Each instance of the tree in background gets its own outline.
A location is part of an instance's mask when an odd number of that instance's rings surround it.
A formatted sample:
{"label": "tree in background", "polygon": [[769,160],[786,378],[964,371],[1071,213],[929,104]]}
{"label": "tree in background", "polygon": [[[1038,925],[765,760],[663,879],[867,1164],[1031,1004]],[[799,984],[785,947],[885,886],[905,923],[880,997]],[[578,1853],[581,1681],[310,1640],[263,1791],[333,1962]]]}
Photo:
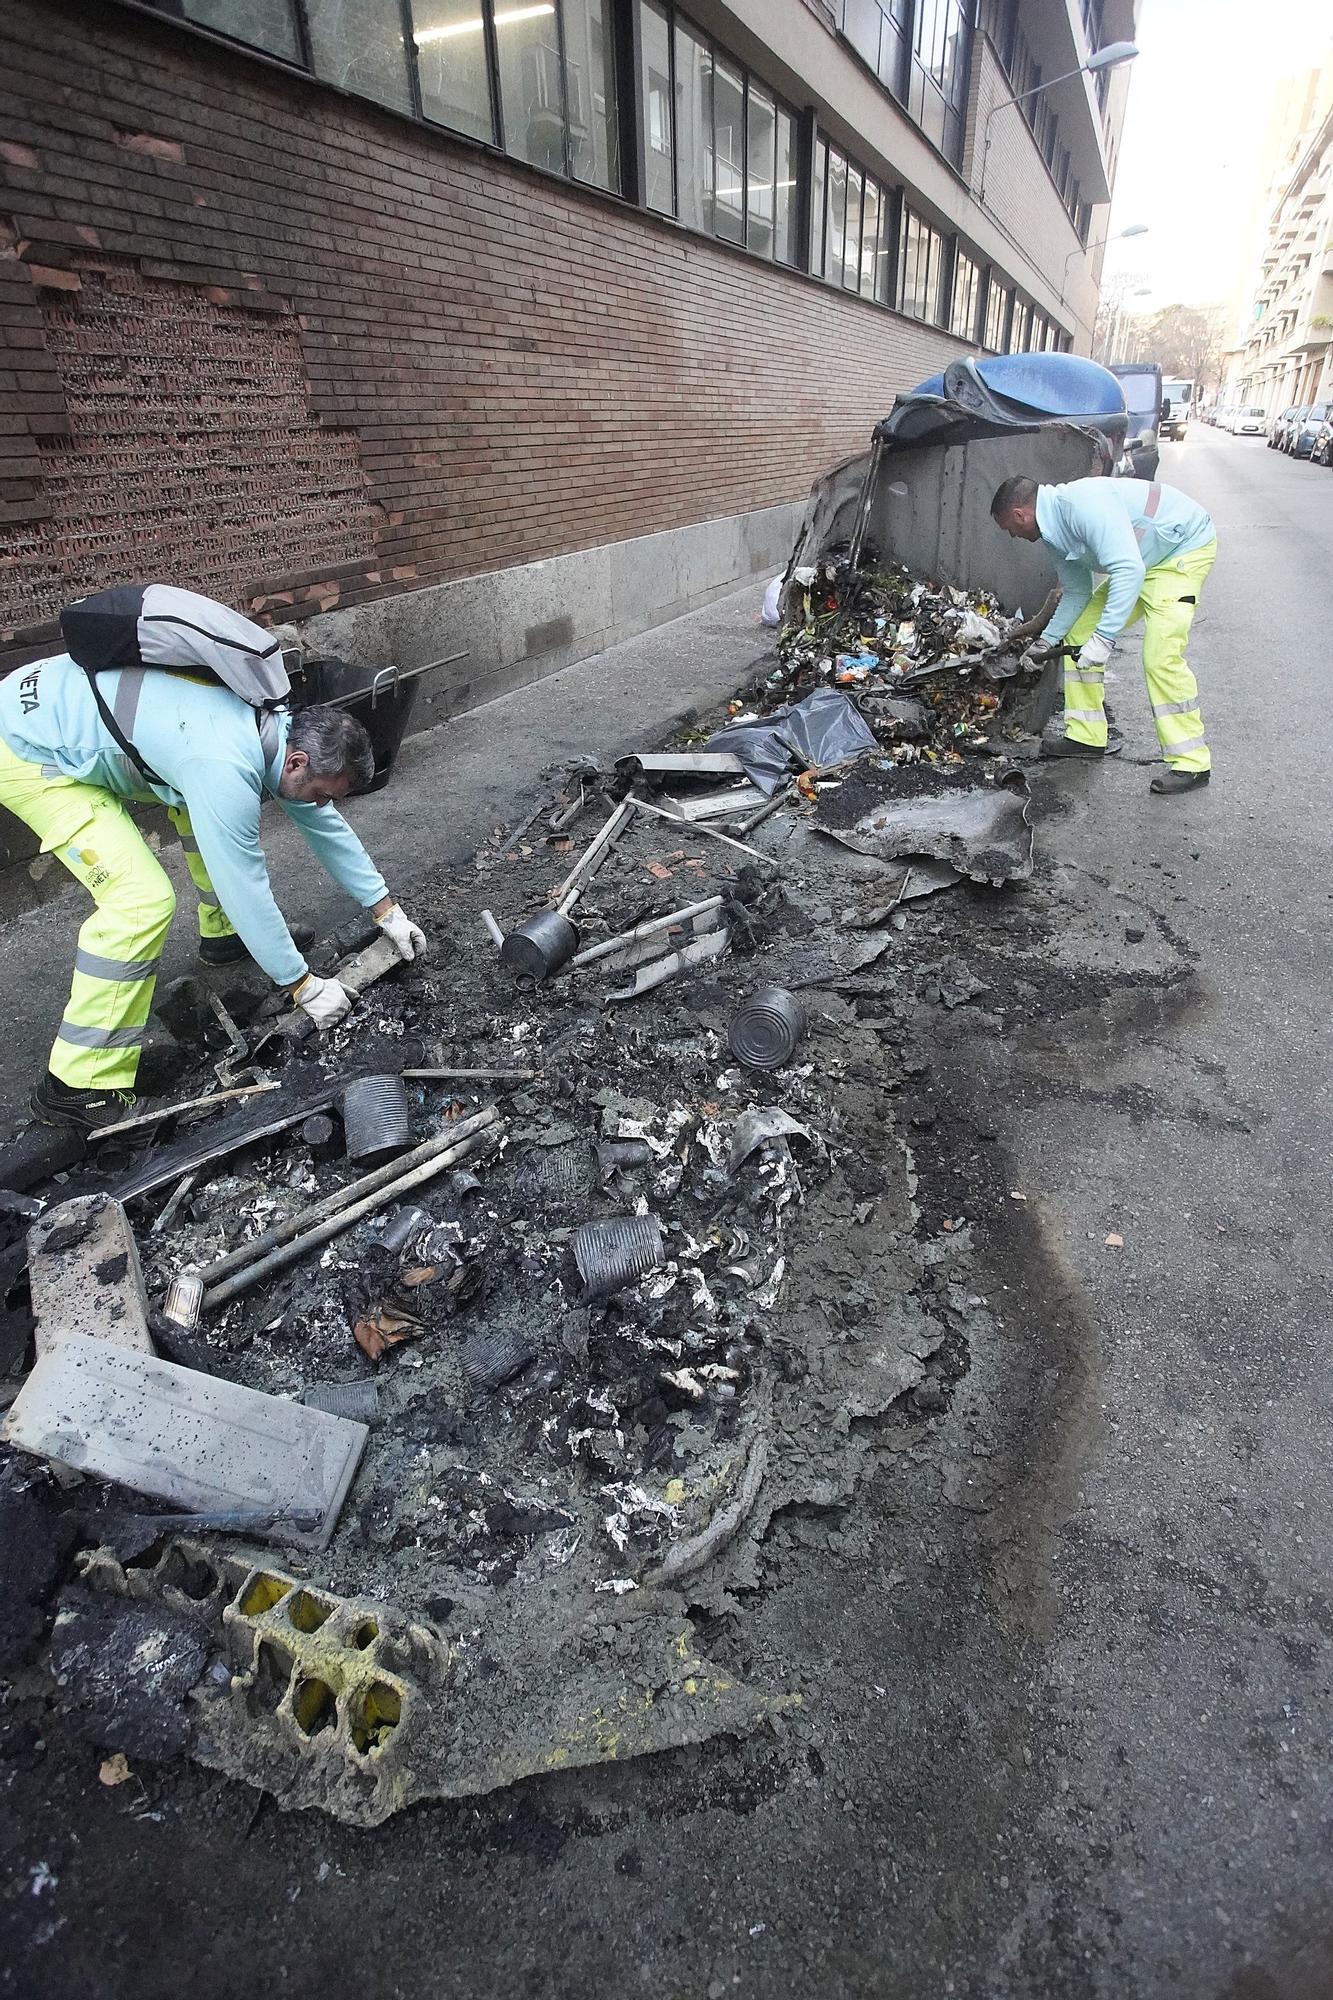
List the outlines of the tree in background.
{"label": "tree in background", "polygon": [[1201,392],[1216,392],[1222,376],[1222,360],[1229,322],[1225,306],[1199,307],[1172,304],[1154,315],[1143,325],[1142,359],[1158,362],[1165,377],[1193,379]]}

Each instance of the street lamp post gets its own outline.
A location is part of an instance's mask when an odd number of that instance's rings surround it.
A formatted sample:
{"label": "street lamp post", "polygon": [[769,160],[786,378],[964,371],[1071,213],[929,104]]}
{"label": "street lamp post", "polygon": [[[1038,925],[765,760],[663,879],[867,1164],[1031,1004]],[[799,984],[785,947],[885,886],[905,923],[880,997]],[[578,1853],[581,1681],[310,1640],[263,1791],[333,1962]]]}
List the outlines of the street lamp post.
{"label": "street lamp post", "polygon": [[1064,303],[1069,267],[1074,258],[1080,254],[1088,255],[1114,241],[1140,236],[1149,232],[1149,226],[1145,224],[1129,225],[1094,243],[1087,245],[1079,245],[1066,257],[1061,283],[1060,303]]}
{"label": "street lamp post", "polygon": [[1075,69],[1043,82],[1029,90],[995,104],[988,115],[984,132],[982,167],[978,192],[978,205],[984,207],[986,178],[992,122],[997,113],[1085,72],[1093,73],[1132,61],[1139,53],[1137,46],[1129,42],[1116,42],[1096,51]]}

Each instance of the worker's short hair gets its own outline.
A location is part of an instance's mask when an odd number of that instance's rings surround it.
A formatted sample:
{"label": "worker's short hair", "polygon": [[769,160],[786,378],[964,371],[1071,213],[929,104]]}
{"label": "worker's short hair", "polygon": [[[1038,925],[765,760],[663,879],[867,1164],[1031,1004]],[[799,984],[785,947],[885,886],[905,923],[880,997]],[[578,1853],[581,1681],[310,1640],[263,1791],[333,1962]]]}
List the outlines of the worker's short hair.
{"label": "worker's short hair", "polygon": [[1005,480],[996,491],[991,502],[990,512],[993,519],[1000,522],[1017,508],[1030,506],[1034,503],[1037,493],[1037,483],[1028,476],[1016,475]]}
{"label": "worker's short hair", "polygon": [[292,717],[287,743],[288,751],[301,751],[308,757],[311,774],[316,777],[335,778],[345,775],[349,778],[351,792],[368,790],[375,776],[375,755],[369,736],[360,722],[342,709],[325,705],[314,705],[297,710]]}

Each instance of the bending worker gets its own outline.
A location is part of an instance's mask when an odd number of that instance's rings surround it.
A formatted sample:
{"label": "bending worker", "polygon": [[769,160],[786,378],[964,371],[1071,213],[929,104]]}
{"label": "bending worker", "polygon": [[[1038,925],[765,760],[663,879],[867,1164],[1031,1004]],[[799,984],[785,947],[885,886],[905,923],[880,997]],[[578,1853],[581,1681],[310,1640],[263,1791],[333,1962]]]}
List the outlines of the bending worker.
{"label": "bending worker", "polygon": [[[1120,749],[1119,741],[1109,745],[1103,697],[1104,670],[1116,639],[1139,617],[1144,618],[1143,661],[1149,698],[1167,771],[1150,781],[1153,793],[1174,794],[1208,784],[1210,764],[1195,679],[1185,659],[1186,645],[1199,594],[1216,556],[1216,530],[1206,510],[1170,485],[1120,478],[1086,478],[1047,487],[1021,475],[1004,481],[993,497],[990,513],[998,526],[1015,538],[1044,542],[1053,554],[1063,595],[1038,644],[1049,648],[1068,641],[1079,648],[1077,659],[1067,663],[1064,684],[1065,737],[1042,743],[1042,756],[1099,759]],[[1104,572],[1106,581],[1096,588],[1094,572]]]}
{"label": "bending worker", "polygon": [[[176,902],[172,885],[127,812],[125,801],[162,802],[178,831],[199,900],[200,952],[207,964],[251,956],[322,1029],[345,1015],[352,1001],[340,982],[311,973],[274,900],[259,836],[261,804],[266,796],[278,801],[333,879],[371,913],[407,961],[425,944],[425,936],[397,905],[361,843],[332,803],[370,785],[375,764],[369,739],[358,721],[335,707],[261,713],[230,689],[156,669],[98,673],[97,687],[67,653],[18,669],[0,684],[0,799],[87,889],[96,905],[80,930],[69,1002],[32,1105],[38,1117],[91,1130],[122,1118],[131,1099],[161,952]],[[127,741],[141,768],[118,746]]]}

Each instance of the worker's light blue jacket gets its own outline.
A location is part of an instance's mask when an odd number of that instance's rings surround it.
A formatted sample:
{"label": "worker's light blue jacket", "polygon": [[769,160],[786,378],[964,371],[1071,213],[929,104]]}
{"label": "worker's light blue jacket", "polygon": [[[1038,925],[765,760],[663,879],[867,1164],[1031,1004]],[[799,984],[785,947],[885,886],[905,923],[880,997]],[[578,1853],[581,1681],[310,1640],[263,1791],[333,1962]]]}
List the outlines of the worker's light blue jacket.
{"label": "worker's light blue jacket", "polygon": [[[1038,487],[1035,512],[1041,538],[1054,555],[1063,598],[1041,637],[1050,644],[1062,642],[1094,594],[1095,572],[1105,573],[1109,585],[1105,606],[1095,629],[1107,642],[1117,639],[1131,617],[1147,571],[1216,540],[1216,529],[1206,510],[1172,486],[1133,479],[1090,477],[1064,484]],[[1159,496],[1150,512],[1150,495]]]}
{"label": "worker's light blue jacket", "polygon": [[121,751],[100,717],[87,677],[67,654],[19,668],[0,683],[0,735],[18,757],[40,765],[46,775],[85,782],[125,799],[187,808],[197,846],[221,905],[253,957],[279,985],[293,986],[308,969],[273,898],[259,833],[261,805],[266,794],[295,822],[317,859],[348,894],[368,909],[387,894],[386,885],[351,828],[334,807],[291,802],[278,795],[290,718],[279,710],[265,729],[271,754],[261,744],[258,712],[228,690],[204,685],[158,670],[100,673],[97,687],[119,726],[164,783],[152,785]]}

